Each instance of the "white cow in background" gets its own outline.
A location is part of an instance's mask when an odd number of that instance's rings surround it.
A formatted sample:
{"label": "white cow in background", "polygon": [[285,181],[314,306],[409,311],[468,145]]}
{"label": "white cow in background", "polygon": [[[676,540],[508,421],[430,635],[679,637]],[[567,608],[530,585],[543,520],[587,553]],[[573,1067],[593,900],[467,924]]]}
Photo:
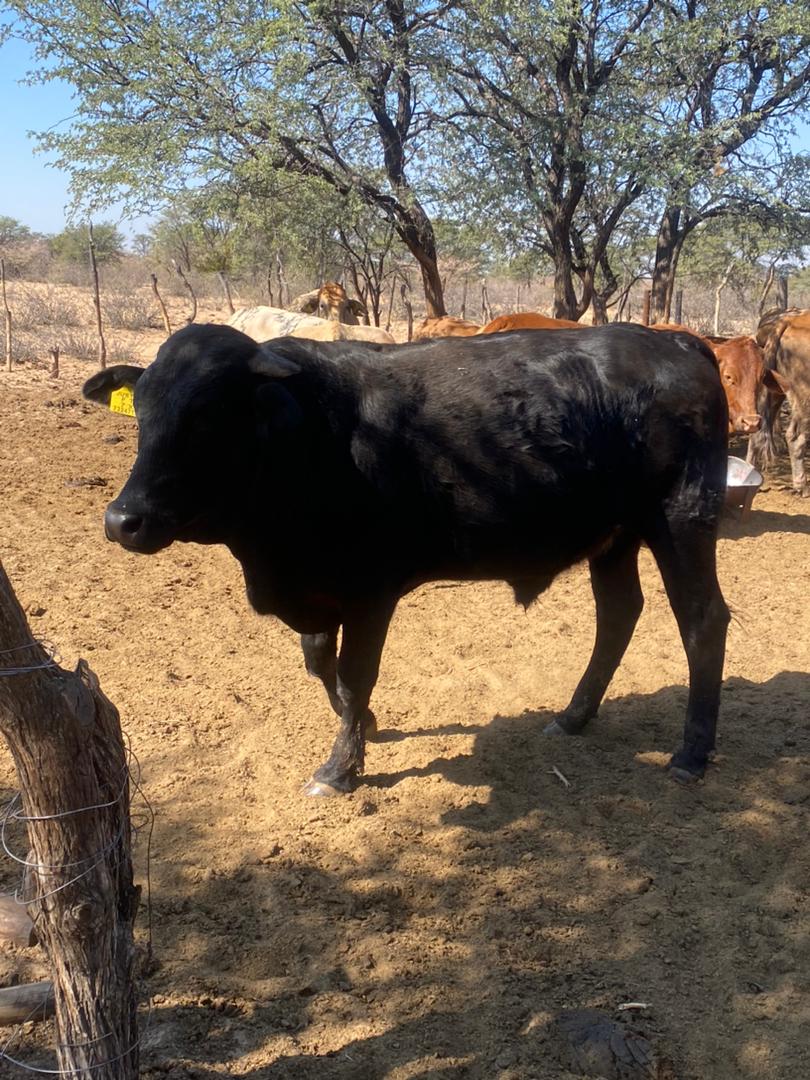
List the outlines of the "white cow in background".
{"label": "white cow in background", "polygon": [[227,324],[243,332],[258,342],[266,341],[277,337],[288,336],[322,341],[335,340],[351,340],[385,344],[395,344],[394,338],[387,332],[377,327],[361,325],[348,325],[337,321],[323,319],[315,316],[267,306],[257,306],[237,310],[228,320]]}

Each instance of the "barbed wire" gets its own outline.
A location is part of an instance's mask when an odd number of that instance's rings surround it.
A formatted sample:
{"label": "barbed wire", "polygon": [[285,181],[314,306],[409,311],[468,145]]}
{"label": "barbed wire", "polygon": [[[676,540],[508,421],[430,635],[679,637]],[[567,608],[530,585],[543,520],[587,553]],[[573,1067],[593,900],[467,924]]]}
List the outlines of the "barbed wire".
{"label": "barbed wire", "polygon": [[[127,827],[126,814],[112,840],[97,851],[80,860],[62,864],[49,864],[34,862],[20,856],[10,849],[6,834],[9,825],[68,818],[81,813],[109,809],[121,803],[128,791],[136,793],[144,803],[144,815],[140,822],[129,820],[129,825],[136,838],[146,827],[147,935],[147,957],[152,955],[152,917],[151,850],[155,813],[142,788],[142,772],[140,762],[133,750],[129,736],[122,732],[125,745],[125,761],[121,786],[112,800],[46,815],[27,815],[19,812],[22,796],[17,792],[4,805],[0,819],[0,845],[9,858],[24,868],[20,887],[12,893],[0,894],[13,897],[21,906],[35,903],[62,891],[86,876],[118,847]],[[30,1074],[52,1076],[74,1076],[96,1070],[126,1059],[139,1047],[149,1026],[153,1010],[150,1002],[145,1026],[134,1043],[117,1056],[80,1068],[59,1069],[33,1066],[10,1055],[9,1049],[22,1034],[24,1024],[35,1016],[42,1005],[36,1004],[0,1048],[0,1059]],[[24,896],[29,870],[52,875],[74,869],[88,862],[88,866],[52,890],[28,898]],[[57,1049],[94,1045],[111,1036],[111,1031],[84,1043],[61,1043]],[[57,664],[52,650],[50,663],[17,669],[0,669],[0,676],[12,670],[20,672]],[[33,643],[0,652],[0,656],[34,647]]]}
{"label": "barbed wire", "polygon": [[[56,1069],[32,1065],[11,1056],[7,1050],[22,1031],[23,1025],[35,1015],[40,1006],[35,1006],[24,1021],[18,1026],[0,1050],[0,1060],[4,1060],[26,1072],[37,1075],[60,1076],[77,1076],[106,1067],[130,1056],[141,1044],[150,1027],[154,1009],[150,1000],[146,1020],[136,1039],[126,1050],[115,1056],[96,1063],[74,1068]],[[77,1048],[84,1046],[91,1046],[111,1036],[112,1031],[84,1043],[60,1043],[58,1049]]]}
{"label": "barbed wire", "polygon": [[29,642],[10,649],[0,650],[0,657],[7,656],[31,649],[40,648],[46,653],[47,658],[45,662],[29,665],[20,665],[0,666],[0,677],[8,677],[26,674],[30,672],[59,666],[59,657],[53,645],[45,640],[33,639]]}

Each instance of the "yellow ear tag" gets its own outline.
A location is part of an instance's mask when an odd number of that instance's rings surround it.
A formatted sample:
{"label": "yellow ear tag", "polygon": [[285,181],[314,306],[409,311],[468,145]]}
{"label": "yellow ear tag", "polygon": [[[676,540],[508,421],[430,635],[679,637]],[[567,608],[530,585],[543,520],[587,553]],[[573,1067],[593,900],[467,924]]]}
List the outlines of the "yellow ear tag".
{"label": "yellow ear tag", "polygon": [[109,407],[111,411],[133,417],[136,416],[133,403],[133,392],[130,387],[125,386],[115,390],[111,394]]}

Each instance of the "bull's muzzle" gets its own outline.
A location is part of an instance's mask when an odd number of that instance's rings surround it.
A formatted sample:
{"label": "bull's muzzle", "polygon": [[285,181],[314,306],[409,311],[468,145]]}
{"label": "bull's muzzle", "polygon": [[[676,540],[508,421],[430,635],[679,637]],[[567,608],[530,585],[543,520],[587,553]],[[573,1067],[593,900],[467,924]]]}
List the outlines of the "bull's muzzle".
{"label": "bull's muzzle", "polygon": [[105,534],[108,539],[118,543],[125,547],[137,547],[138,534],[143,530],[144,519],[142,515],[129,512],[112,503],[107,508],[104,518]]}

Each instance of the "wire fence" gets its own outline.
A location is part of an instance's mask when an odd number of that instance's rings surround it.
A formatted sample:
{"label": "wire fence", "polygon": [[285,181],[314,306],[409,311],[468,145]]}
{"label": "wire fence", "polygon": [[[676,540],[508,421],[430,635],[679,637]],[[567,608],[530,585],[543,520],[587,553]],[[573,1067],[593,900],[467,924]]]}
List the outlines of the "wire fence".
{"label": "wire fence", "polygon": [[[129,824],[133,848],[141,836],[145,836],[147,937],[146,952],[150,960],[152,955],[152,918],[151,849],[155,814],[142,788],[140,764],[125,733],[125,762],[118,786],[109,800],[45,815],[26,815],[21,811],[21,793],[15,793],[0,810],[0,846],[6,857],[21,867],[20,886],[11,893],[2,893],[24,906],[41,901],[67,888],[88,875],[118,848]],[[64,819],[87,813],[100,812],[131,801],[133,794],[139,799],[140,813],[121,813],[121,824],[111,839],[96,851],[80,860],[58,864],[49,864],[33,861],[13,850],[10,834],[16,826],[27,827],[29,823]],[[152,1014],[151,1002],[146,1003],[147,1016],[136,1041],[123,1052],[77,1069],[66,1069],[34,1064],[12,1055],[10,1051],[22,1040],[26,1024],[41,1010],[41,1002],[37,1004],[0,1047],[0,1060],[26,1073],[51,1076],[74,1076],[103,1068],[129,1057],[139,1046],[148,1030]],[[0,677],[22,675],[45,668],[58,666],[58,657],[50,643],[33,641],[12,649],[0,651],[0,660],[37,647],[45,649],[48,660],[27,665],[14,663],[0,667]],[[115,1033],[109,1032],[88,1042],[58,1044],[55,1050],[74,1049],[101,1044]],[[54,882],[53,887],[29,896],[29,884],[34,876]]]}

